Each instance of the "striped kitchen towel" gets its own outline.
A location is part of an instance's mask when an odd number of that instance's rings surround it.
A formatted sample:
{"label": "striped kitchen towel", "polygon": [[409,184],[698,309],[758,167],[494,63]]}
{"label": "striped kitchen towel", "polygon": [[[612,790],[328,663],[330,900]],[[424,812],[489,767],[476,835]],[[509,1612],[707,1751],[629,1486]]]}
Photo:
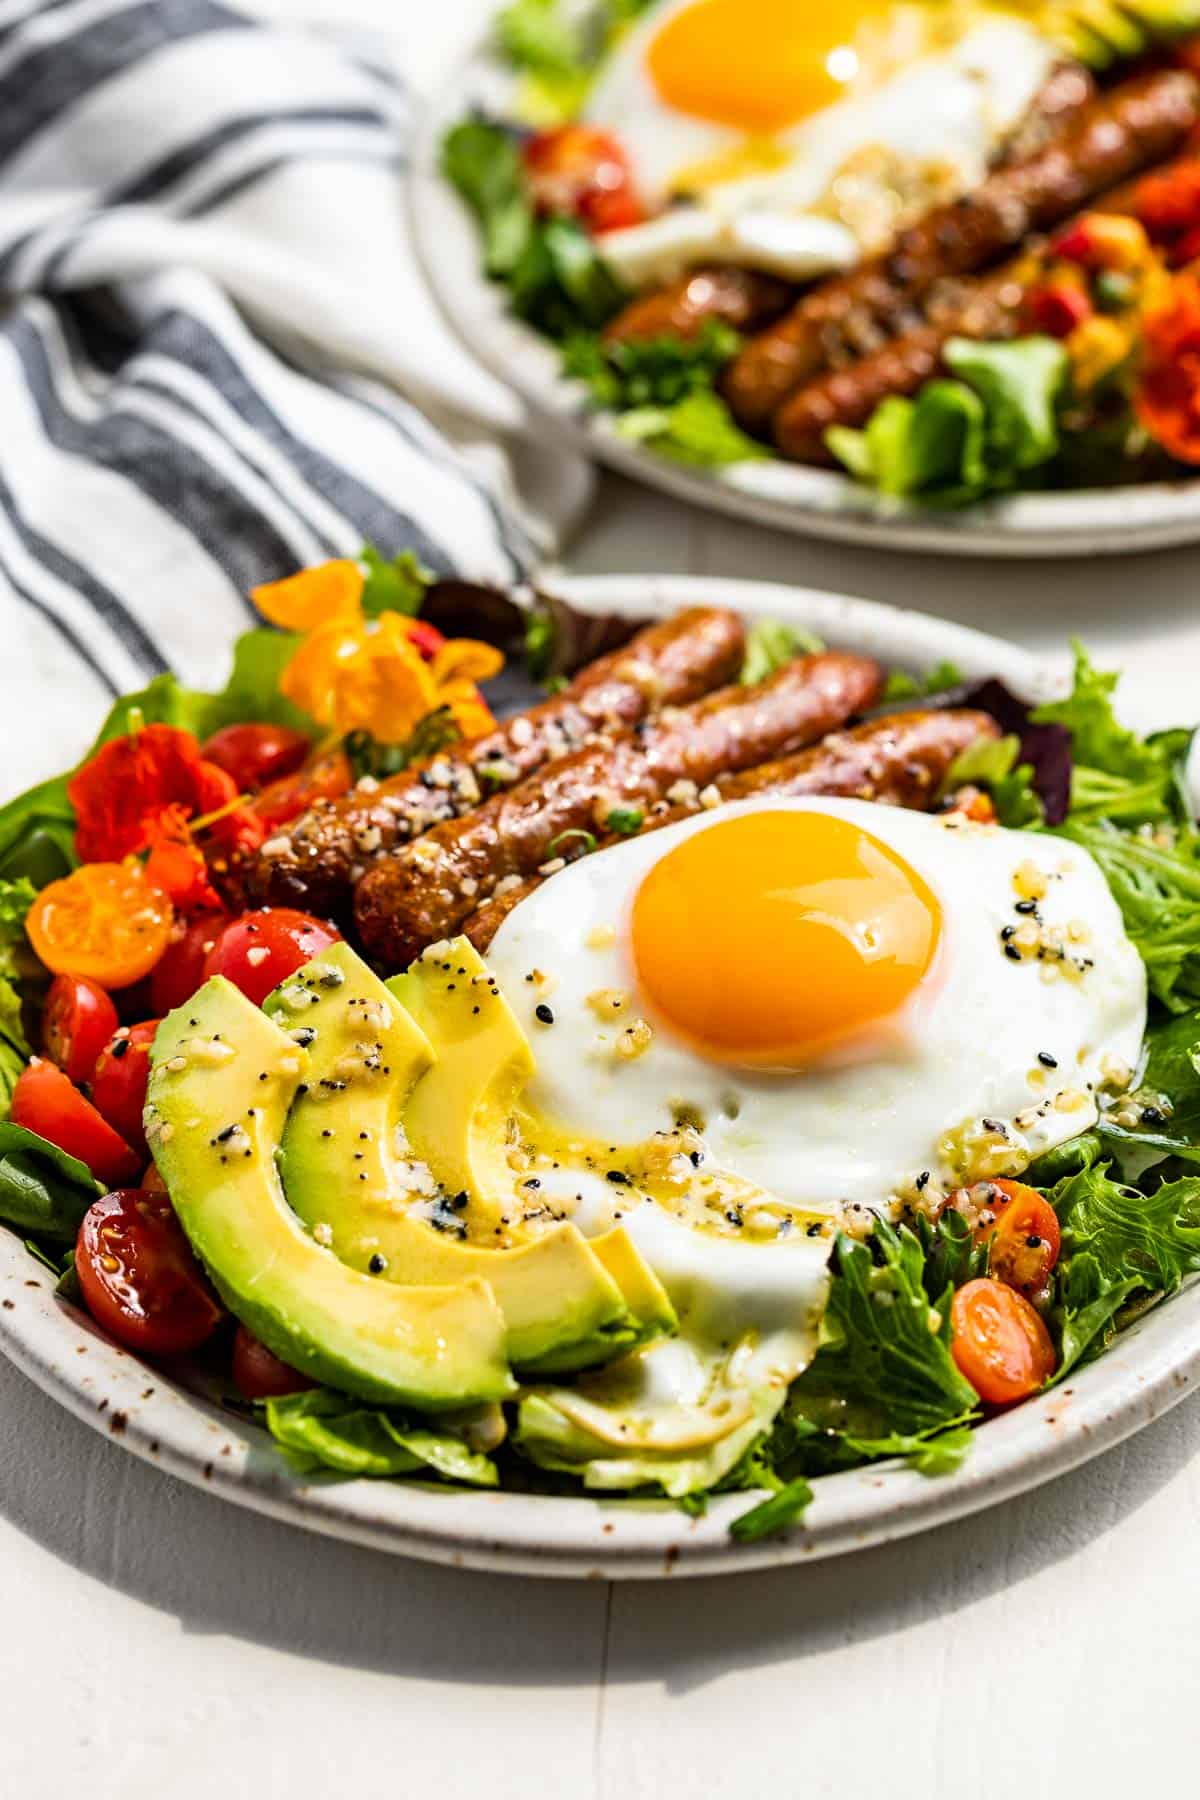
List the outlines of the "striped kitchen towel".
{"label": "striped kitchen towel", "polygon": [[547,553],[586,492],[586,476],[570,460],[522,446],[520,496],[498,433],[520,421],[511,399],[460,353],[431,312],[405,240],[400,185],[411,105],[401,74],[357,40],[265,25],[216,0],[0,0],[0,705],[5,723],[4,793],[67,763],[85,745],[106,699],[171,666],[199,684],[223,677],[231,637],[251,620],[250,586],[371,541],[388,553],[410,546],[435,570],[485,580],[519,580]]}

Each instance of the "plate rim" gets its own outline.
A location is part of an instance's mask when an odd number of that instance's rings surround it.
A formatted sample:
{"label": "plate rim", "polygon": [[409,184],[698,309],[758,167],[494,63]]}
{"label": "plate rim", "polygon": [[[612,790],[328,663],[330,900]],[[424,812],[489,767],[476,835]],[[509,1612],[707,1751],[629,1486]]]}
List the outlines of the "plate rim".
{"label": "plate rim", "polygon": [[[81,1420],[168,1473],[281,1521],[396,1553],[457,1566],[540,1576],[635,1578],[733,1573],[813,1560],[896,1539],[979,1510],[1067,1471],[1153,1421],[1200,1381],[1200,1282],[1146,1315],[1099,1361],[1069,1384],[979,1428],[970,1459],[956,1475],[936,1481],[897,1465],[877,1465],[822,1479],[804,1525],[763,1543],[740,1546],[728,1539],[727,1522],[748,1504],[744,1493],[719,1498],[702,1519],[689,1519],[671,1504],[458,1491],[419,1483],[305,1478],[292,1472],[260,1430],[104,1339],[84,1314],[56,1299],[52,1274],[25,1249],[19,1235],[0,1228],[0,1349],[41,1388]],[[782,583],[656,574],[562,577],[555,585],[580,605],[635,614],[698,603],[727,604],[752,615],[779,617],[916,670],[949,656],[970,676],[999,673],[1032,698],[1061,691],[1066,669],[988,633],[878,602]]]}
{"label": "plate rim", "polygon": [[412,245],[428,289],[450,330],[481,365],[518,395],[532,417],[569,447],[653,488],[702,507],[800,534],[872,548],[945,555],[1053,559],[1142,552],[1200,541],[1200,475],[1195,480],[1020,494],[954,512],[873,494],[840,473],[769,460],[709,472],[682,466],[622,439],[610,418],[590,411],[582,384],[561,376],[553,347],[506,311],[501,290],[483,275],[476,227],[461,199],[439,171],[441,133],[462,114],[473,90],[494,86],[503,72],[484,25],[418,109],[412,152],[404,184]]}

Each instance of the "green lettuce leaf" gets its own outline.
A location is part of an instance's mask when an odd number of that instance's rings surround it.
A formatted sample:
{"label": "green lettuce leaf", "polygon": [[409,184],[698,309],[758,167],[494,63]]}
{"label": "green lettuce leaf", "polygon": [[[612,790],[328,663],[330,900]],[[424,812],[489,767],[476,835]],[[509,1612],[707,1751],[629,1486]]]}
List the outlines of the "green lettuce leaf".
{"label": "green lettuce leaf", "polygon": [[1090,821],[1070,816],[1055,832],[1084,847],[1098,863],[1121,911],[1127,933],[1144,960],[1152,996],[1171,1012],[1191,1011],[1200,1004],[1200,833],[1189,828],[1164,834],[1164,840],[1125,830],[1105,820]]}
{"label": "green lettuce leaf", "polygon": [[986,789],[992,798],[1000,825],[1017,829],[1040,825],[1044,819],[1044,807],[1034,785],[1034,772],[1030,764],[1020,762],[1020,739],[1013,734],[996,740],[981,739],[961,753],[950,767],[942,785],[942,793],[950,793],[964,784],[974,784]]}
{"label": "green lettuce leaf", "polygon": [[1169,1155],[1188,1163],[1200,1163],[1200,1013],[1193,1012],[1152,1021],[1146,1035],[1137,1099],[1153,1110],[1134,1127],[1118,1126],[1111,1112],[1102,1115],[1096,1135],[1105,1152],[1123,1174],[1134,1178]]}
{"label": "green lettuce leaf", "polygon": [[496,1487],[499,1478],[495,1463],[488,1456],[473,1451],[447,1427],[372,1406],[329,1389],[319,1388],[265,1402],[265,1419],[269,1432],[284,1449],[291,1464],[305,1474],[328,1469],[347,1476],[391,1477],[429,1470],[447,1480],[474,1486]]}
{"label": "green lettuce leaf", "polygon": [[813,633],[799,629],[779,620],[761,619],[752,624],[747,634],[744,659],[739,680],[743,685],[753,685],[765,679],[796,657],[818,653],[825,648],[823,641]]}
{"label": "green lettuce leaf", "polygon": [[576,1476],[588,1490],[658,1493],[677,1500],[716,1489],[737,1471],[735,1485],[759,1485],[755,1475],[746,1471],[742,1460],[760,1442],[787,1395],[781,1387],[761,1390],[752,1395],[752,1416],[712,1443],[697,1447],[694,1452],[657,1452],[642,1448],[620,1448],[568,1417],[554,1402],[554,1389],[530,1392],[520,1401],[514,1443],[522,1453],[541,1468]]}
{"label": "green lettuce leaf", "polygon": [[1069,360],[1062,342],[1048,337],[1034,336],[1009,342],[979,342],[964,338],[949,339],[943,353],[947,366],[976,392],[983,401],[986,426],[985,460],[989,468],[1023,472],[1041,465],[1055,455],[1059,440],[1055,405],[1067,379]]}
{"label": "green lettuce leaf", "polygon": [[749,460],[762,460],[769,452],[738,428],[725,402],[714,392],[698,388],[670,407],[640,407],[622,414],[615,423],[618,433],[629,440],[644,445],[669,459],[700,467],[718,467]]}
{"label": "green lettuce leaf", "polygon": [[1068,1177],[1047,1193],[1063,1227],[1056,1312],[1063,1350],[1055,1379],[1059,1380],[1083,1358],[1096,1354],[1110,1341],[1119,1313],[1137,1295],[1155,1296],[1175,1292],[1184,1276],[1200,1270],[1200,1176],[1186,1176],[1146,1193],[1113,1180],[1106,1165],[1096,1164]]}
{"label": "green lettuce leaf", "polygon": [[366,573],[361,602],[364,615],[373,618],[388,610],[412,617],[419,615],[429,589],[436,579],[435,572],[423,565],[413,549],[404,549],[391,559],[386,559],[372,546],[366,545],[360,553],[360,560],[365,564]]}
{"label": "green lettuce leaf", "polygon": [[85,1165],[36,1134],[7,1120],[0,1122],[0,1223],[20,1232],[58,1243],[73,1243],[85,1212],[101,1190]]}
{"label": "green lettuce leaf", "polygon": [[828,448],[857,479],[896,497],[916,496],[945,505],[961,505],[1013,487],[1033,469],[1050,461],[1059,449],[1056,403],[1065,381],[1068,360],[1062,345],[1050,338],[1031,337],[1004,344],[950,339],[943,358],[955,379],[936,378],[927,382],[912,399],[894,395],[881,402],[862,430],[834,426],[825,434]]}
{"label": "green lettuce leaf", "polygon": [[884,702],[892,702],[927,697],[945,692],[964,683],[965,678],[958,666],[948,660],[942,660],[923,676],[918,677],[904,670],[894,669],[889,672],[884,691]]}
{"label": "green lettuce leaf", "polygon": [[513,311],[550,337],[566,339],[602,326],[622,305],[626,294],[603,262],[591,238],[574,219],[558,216],[538,218],[526,191],[519,150],[513,135],[502,127],[476,118],[454,125],[442,142],[442,169],[476,216],[484,239],[486,272],[507,288]]}
{"label": "green lettuce leaf", "polygon": [[[793,1387],[793,1405],[822,1424],[821,1401],[835,1396],[848,1436],[875,1440],[896,1433],[909,1438],[964,1425],[976,1412],[979,1397],[959,1371],[950,1352],[950,1285],[934,1299],[926,1288],[927,1256],[917,1235],[905,1225],[895,1228],[879,1219],[868,1243],[858,1243],[840,1234],[835,1247],[833,1273],[817,1357]],[[811,1410],[805,1401],[810,1397],[818,1403]]]}
{"label": "green lettuce leaf", "polygon": [[711,391],[722,368],[736,354],[742,340],[732,327],[720,320],[709,320],[693,340],[665,336],[650,340],[606,343],[598,333],[581,333],[567,340],[563,350],[563,372],[586,383],[596,405],[619,412],[643,407],[668,408],[693,391]]}
{"label": "green lettuce leaf", "polygon": [[1133,824],[1163,820],[1180,811],[1180,797],[1177,790],[1177,769],[1190,740],[1190,733],[1166,732],[1145,740],[1117,721],[1111,700],[1120,676],[1095,669],[1079,640],[1072,640],[1075,662],[1072,692],[1063,700],[1042,705],[1032,713],[1032,723],[1057,723],[1070,730],[1074,763],[1070,817],[1073,823],[1096,821]]}

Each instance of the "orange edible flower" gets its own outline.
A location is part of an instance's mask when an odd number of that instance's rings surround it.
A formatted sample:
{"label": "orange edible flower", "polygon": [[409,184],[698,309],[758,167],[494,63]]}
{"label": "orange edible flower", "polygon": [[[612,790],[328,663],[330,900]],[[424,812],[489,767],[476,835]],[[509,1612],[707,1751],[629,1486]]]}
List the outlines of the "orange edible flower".
{"label": "orange edible flower", "polygon": [[1133,397],[1135,413],[1150,436],[1172,456],[1185,463],[1200,464],[1200,278],[1184,273],[1171,282],[1166,301],[1143,318],[1144,354]]}
{"label": "orange edible flower", "polygon": [[338,619],[354,619],[361,616],[361,600],[365,578],[358,564],[345,558],[311,567],[283,580],[261,585],[251,590],[251,598],[262,615],[272,623],[287,629],[306,632]]}
{"label": "orange edible flower", "polygon": [[341,735],[361,730],[387,745],[405,743],[425,716],[446,706],[464,738],[476,737],[493,728],[494,720],[476,684],[497,674],[503,665],[502,654],[487,644],[467,639],[439,641],[424,623],[392,610],[368,620],[361,609],[363,577],[356,563],[332,562],[253,592],[255,603],[271,621],[306,634],[280,679],[280,692],[317,722]]}

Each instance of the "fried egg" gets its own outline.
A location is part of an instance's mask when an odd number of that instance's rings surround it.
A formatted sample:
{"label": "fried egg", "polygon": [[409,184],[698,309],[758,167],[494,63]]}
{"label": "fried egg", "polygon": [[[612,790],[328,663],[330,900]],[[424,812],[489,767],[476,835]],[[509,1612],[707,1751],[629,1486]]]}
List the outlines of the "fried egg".
{"label": "fried egg", "polygon": [[641,199],[658,216],[604,236],[604,257],[631,286],[669,279],[700,260],[732,261],[799,279],[851,264],[918,211],[978,184],[995,153],[1023,118],[1055,59],[1054,46],[1019,18],[955,7],[885,6],[878,0],[850,0],[824,9],[787,0],[660,0],[619,43],[589,98],[586,118],[616,135],[626,152]]}
{"label": "fried egg", "polygon": [[1063,839],[847,800],[765,800],[725,807],[590,856],[559,873],[516,907],[495,938],[488,960],[533,1045],[538,1070],[525,1097],[530,1142],[544,1144],[568,1187],[580,1170],[595,1174],[611,1206],[631,1183],[677,1223],[695,1224],[706,1206],[730,1217],[739,1237],[784,1235],[781,1208],[834,1217],[1022,1169],[1034,1155],[1089,1128],[1112,1070],[1136,1066],[1147,1015],[1145,971],[1101,872],[1087,852]]}

